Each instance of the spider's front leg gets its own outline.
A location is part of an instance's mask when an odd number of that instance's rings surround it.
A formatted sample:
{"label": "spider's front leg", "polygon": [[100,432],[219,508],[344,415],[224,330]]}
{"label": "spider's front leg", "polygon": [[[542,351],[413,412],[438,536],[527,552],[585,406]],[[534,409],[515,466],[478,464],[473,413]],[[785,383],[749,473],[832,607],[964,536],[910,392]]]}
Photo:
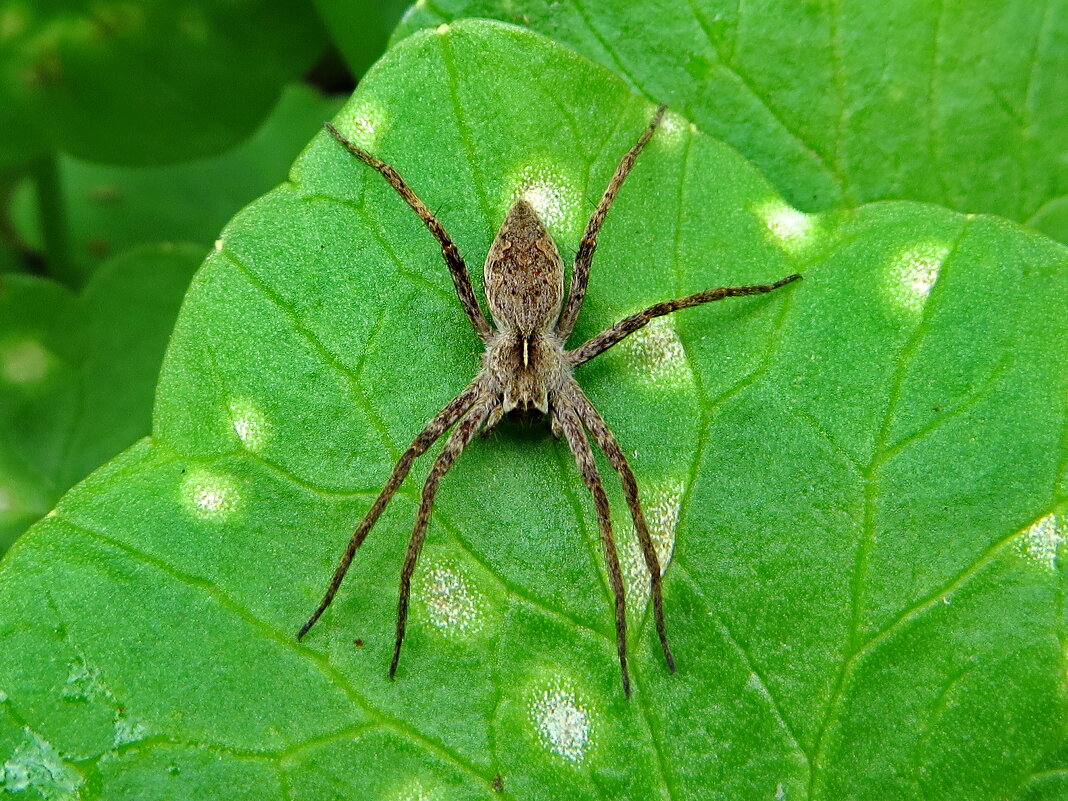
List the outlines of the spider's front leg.
{"label": "spider's front leg", "polygon": [[553,416],[567,441],[584,480],[593,497],[608,576],[615,600],[615,609],[617,648],[625,696],[630,698],[630,684],[627,663],[625,589],[617,550],[612,531],[608,501],[600,475],[580,417],[574,401],[566,390],[553,397]]}
{"label": "spider's front leg", "polygon": [[802,278],[802,274],[793,274],[772,283],[724,287],[709,289],[681,298],[660,302],[621,320],[567,353],[568,361],[572,367],[580,365],[609,349],[631,334],[639,330],[657,317],[666,315],[680,310],[731,297],[737,297],[771,292]]}

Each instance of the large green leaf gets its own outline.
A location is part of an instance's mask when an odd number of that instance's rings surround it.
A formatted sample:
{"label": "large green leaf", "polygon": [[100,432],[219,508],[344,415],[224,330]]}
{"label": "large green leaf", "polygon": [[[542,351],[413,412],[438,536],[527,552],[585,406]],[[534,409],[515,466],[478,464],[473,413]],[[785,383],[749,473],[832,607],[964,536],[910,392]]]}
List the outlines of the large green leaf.
{"label": "large green leaf", "polygon": [[[219,156],[172,165],[149,167],[118,167],[88,163],[65,155],[57,160],[64,215],[69,224],[70,254],[76,276],[84,281],[109,253],[122,252],[136,245],[162,241],[202,243],[206,251],[233,212],[284,179],[289,165],[306,142],[341,105],[340,98],[324,96],[305,86],[296,84],[288,86],[275,110],[253,137]],[[23,239],[43,250],[34,184],[26,179],[14,198],[13,218]]]}
{"label": "large green leaf", "polygon": [[639,92],[693,119],[702,130],[729,142],[757,165],[793,204],[807,212],[889,198],[936,202],[962,211],[1001,214],[1068,242],[1068,164],[1062,149],[1068,134],[1068,5],[1001,0],[929,3],[918,0],[834,2],[691,0],[621,0],[603,4],[574,0],[420,0],[393,38],[461,16],[489,17],[531,26],[618,72]]}
{"label": "large green leaf", "polygon": [[165,245],[137,249],[110,260],[79,296],[51,281],[25,275],[0,276],[0,553],[32,522],[46,513],[70,486],[149,431],[154,381],[184,292],[204,252],[198,247]]}
{"label": "large green leaf", "polygon": [[219,153],[252,133],[276,102],[281,84],[306,70],[323,48],[323,33],[316,16],[307,5],[279,0],[249,0],[237,3],[220,0],[93,2],[82,0],[5,0],[0,7],[0,166],[23,161],[39,153],[62,150],[85,159],[125,164],[166,162]]}
{"label": "large green leaf", "polygon": [[[443,484],[417,576],[408,638],[396,682],[387,680],[399,568],[413,517],[418,480],[407,485],[359,553],[338,601],[302,644],[293,635],[318,599],[344,543],[405,443],[477,370],[480,345],[463,318],[433,239],[383,180],[322,133],[296,163],[289,182],[238,214],[194,281],[176,327],[158,390],[154,434],[78,486],[0,562],[0,761],[6,788],[29,798],[488,799],[1055,798],[1067,776],[1063,533],[1068,261],[1064,248],[1006,221],[908,203],[876,204],[847,214],[808,216],[792,209],[746,161],[672,112],[635,167],[604,228],[578,338],[654,301],[714,285],[776,278],[800,268],[806,280],[768,297],[735,300],[677,314],[580,370],[578,376],[626,446],[665,554],[668,625],[680,668],[668,676],[648,622],[639,562],[614,479],[609,482],[631,589],[634,698],[623,699],[591,504],[564,447],[540,425],[507,424],[470,447]],[[609,72],[536,35],[492,22],[469,22],[407,38],[370,72],[336,124],[399,167],[477,265],[512,199],[521,193],[540,206],[565,253],[575,249],[590,204],[653,110]]]}

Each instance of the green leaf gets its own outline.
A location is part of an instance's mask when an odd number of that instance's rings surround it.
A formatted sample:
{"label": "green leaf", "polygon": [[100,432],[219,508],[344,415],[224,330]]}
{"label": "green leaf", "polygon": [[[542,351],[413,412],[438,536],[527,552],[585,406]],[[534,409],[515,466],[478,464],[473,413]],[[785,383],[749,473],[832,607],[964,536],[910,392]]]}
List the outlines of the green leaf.
{"label": "green leaf", "polygon": [[1032,226],[1068,242],[1068,165],[1061,146],[1068,136],[1068,55],[1068,5],[1001,0],[979,3],[929,3],[901,0],[872,3],[800,3],[790,0],[739,3],[716,0],[622,0],[605,4],[574,0],[433,0],[417,3],[394,35],[394,41],[412,31],[462,17],[487,17],[527,25],[621,74],[633,88],[695,121],[702,130],[733,145],[764,172],[793,205],[809,212],[891,198],[935,202],[961,211],[999,214]]}
{"label": "green leaf", "polygon": [[170,245],[141,248],[110,260],[79,296],[56,283],[27,275],[7,275],[0,278],[0,553],[32,522],[45,514],[71,485],[149,431],[154,382],[184,291],[203,255],[199,247]]}
{"label": "green leaf", "polygon": [[[289,182],[239,213],[192,283],[163,367],[152,435],[81,483],[0,562],[0,775],[26,797],[139,798],[376,799],[1046,798],[1067,769],[1064,572],[1067,251],[1011,223],[909,203],[882,203],[841,214],[806,215],[792,209],[742,157],[672,113],[639,159],[604,227],[576,341],[652,302],[716,285],[774,279],[800,268],[806,279],[770,296],[726,301],[675,315],[577,371],[629,454],[659,538],[671,550],[664,600],[679,672],[668,676],[649,624],[636,548],[613,475],[605,473],[630,584],[634,698],[623,699],[592,507],[565,447],[542,426],[508,423],[474,442],[442,484],[414,587],[408,637],[396,681],[386,679],[400,570],[423,472],[418,469],[359,552],[335,605],[301,644],[294,633],[314,607],[352,530],[405,444],[477,371],[481,346],[465,321],[432,238],[381,178],[321,133],[296,163]],[[608,71],[524,30],[475,20],[407,38],[372,69],[335,123],[398,169],[442,219],[475,269],[511,201],[520,193],[539,205],[564,253],[574,252],[590,205],[654,110]]]}
{"label": "green leaf", "polygon": [[304,6],[279,0],[252,0],[236,3],[213,0],[88,3],[68,0],[6,0],[0,13],[0,166],[25,161],[35,155],[58,149],[88,160],[127,164],[161,163],[220,153],[252,133],[276,102],[280,85],[305,71],[323,49],[323,33],[316,16]]}
{"label": "green leaf", "polygon": [[[340,98],[323,96],[308,87],[295,84],[286,88],[276,109],[252,138],[220,156],[174,165],[154,167],[110,167],[61,156],[58,163],[65,213],[70,226],[71,254],[77,276],[83,282],[110,253],[122,252],[136,245],[162,241],[200,243],[207,251],[228,219],[238,209],[284,179],[290,163],[307,141],[341,106]],[[42,248],[34,185],[27,180],[20,186],[13,205],[14,222],[25,241]]]}

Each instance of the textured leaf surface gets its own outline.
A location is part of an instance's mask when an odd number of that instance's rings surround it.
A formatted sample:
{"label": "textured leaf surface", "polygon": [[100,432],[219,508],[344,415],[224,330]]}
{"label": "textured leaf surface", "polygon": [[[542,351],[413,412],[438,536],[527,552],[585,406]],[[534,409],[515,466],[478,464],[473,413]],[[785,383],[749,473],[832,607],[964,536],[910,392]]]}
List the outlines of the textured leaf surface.
{"label": "textured leaf surface", "polygon": [[[61,155],[58,166],[70,235],[70,253],[76,272],[85,280],[110,253],[122,252],[133,246],[162,241],[201,243],[206,251],[234,211],[284,180],[289,166],[310,137],[335,113],[342,103],[338,97],[326,97],[302,85],[290,85],[264,125],[252,138],[220,156],[172,165],[149,167],[115,167],[87,162]],[[37,205],[32,183],[26,180],[15,197],[13,214],[23,239],[39,248],[43,246],[36,216]]]}
{"label": "textured leaf surface", "polygon": [[8,275],[0,279],[0,553],[34,520],[45,514],[71,485],[149,431],[154,380],[186,286],[204,254],[195,246],[157,246],[135,250],[109,261],[79,296],[51,281],[24,275]]}
{"label": "textured leaf surface", "polygon": [[306,70],[323,48],[323,33],[316,17],[305,4],[274,0],[254,0],[239,3],[211,0],[87,3],[74,0],[6,0],[0,10],[0,166],[21,162],[39,153],[61,150],[86,159],[126,164],[166,162],[219,153],[254,132],[275,102],[281,84]]}
{"label": "textured leaf surface", "polygon": [[[651,302],[706,287],[805,272],[805,280],[778,294],[687,311],[581,369],[580,378],[629,451],[660,540],[674,551],[666,577],[667,620],[681,669],[667,676],[647,622],[634,542],[612,492],[631,588],[635,698],[623,700],[591,507],[564,447],[538,425],[508,424],[472,445],[443,485],[418,573],[408,639],[396,682],[386,680],[399,572],[419,486],[411,481],[361,550],[337,603],[302,644],[293,635],[320,595],[344,542],[403,446],[477,370],[480,343],[465,324],[434,242],[388,185],[322,134],[301,156],[288,183],[236,216],[191,286],[158,387],[154,434],[84,481],[0,563],[0,759],[6,788],[53,798],[61,786],[85,800],[166,797],[289,799],[512,798],[516,799],[1053,798],[1066,776],[1063,532],[1065,524],[1066,250],[1013,224],[910,203],[876,204],[843,216],[796,213],[743,158],[672,113],[636,166],[604,228],[579,338]],[[475,266],[516,194],[538,203],[566,253],[575,247],[590,204],[653,110],[613,75],[538,35],[476,21],[407,38],[370,72],[336,124],[395,165],[439,214]]]}
{"label": "textured leaf surface", "polygon": [[722,0],[629,0],[594,4],[579,0],[430,0],[416,4],[393,38],[458,17],[489,17],[530,26],[616,71],[641,93],[691,118],[703,130],[733,145],[762,170],[793,204],[807,212],[883,199],[930,200],[962,211],[995,213],[1031,225],[1062,241],[1068,241],[1068,165],[1062,148],[1068,133],[1068,7],[1061,3],[991,2],[799,2],[782,0],[739,3]]}

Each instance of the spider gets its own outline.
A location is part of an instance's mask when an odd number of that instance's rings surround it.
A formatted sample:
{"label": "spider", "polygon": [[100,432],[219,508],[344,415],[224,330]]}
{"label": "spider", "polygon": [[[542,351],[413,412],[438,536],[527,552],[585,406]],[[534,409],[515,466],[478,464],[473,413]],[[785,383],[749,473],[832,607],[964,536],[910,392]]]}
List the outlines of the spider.
{"label": "spider", "polygon": [[484,265],[485,296],[495,326],[487,320],[473,292],[464,260],[442,225],[393,167],[347,140],[330,122],[324,126],[349,153],[380,173],[416,213],[439,243],[461,304],[473,328],[486,347],[481,369],[472,382],[429,421],[396,463],[382,490],[352,535],[318,607],[297,634],[301,640],[333,600],[357,550],[409,472],[414,461],[452,428],[426,479],[401,573],[395,639],[388,676],[395,677],[405,632],[412,575],[423,544],[439,482],[478,431],[492,429],[508,412],[548,416],[553,435],[564,437],[593,499],[614,603],[617,652],[625,697],[630,697],[626,636],[626,605],[623,579],[611,525],[608,502],[587,431],[618,474],[649,573],[656,628],[668,670],[675,673],[675,661],[667,640],[663,611],[661,569],[639,498],[636,479],[615,436],[572,375],[574,369],[602,353],[659,316],[724,298],[770,292],[802,277],[796,273],[773,283],[708,289],[679,299],[660,302],[625,318],[570,351],[565,348],[582,306],[597,238],[611,204],[637,158],[658,127],[666,108],[662,104],[630,150],[623,156],[586,227],[575,256],[569,291],[564,305],[564,266],[555,244],[533,207],[522,198],[512,205],[491,246]]}

